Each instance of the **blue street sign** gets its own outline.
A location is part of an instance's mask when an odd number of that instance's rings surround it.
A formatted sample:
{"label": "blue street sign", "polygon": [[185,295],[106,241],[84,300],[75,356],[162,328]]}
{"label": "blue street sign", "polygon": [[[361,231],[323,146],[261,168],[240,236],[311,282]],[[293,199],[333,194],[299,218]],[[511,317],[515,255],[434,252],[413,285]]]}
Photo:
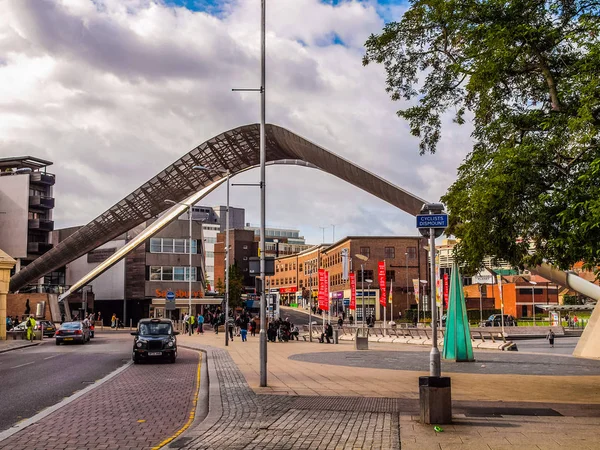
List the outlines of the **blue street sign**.
{"label": "blue street sign", "polygon": [[417,222],[417,228],[447,228],[448,224],[448,214],[424,214],[416,216]]}
{"label": "blue street sign", "polygon": [[170,301],[171,301],[175,300],[175,296],[174,292],[170,291],[168,291],[166,295],[166,299]]}
{"label": "blue street sign", "polygon": [[343,305],[345,306],[349,306],[350,304],[350,300],[348,299],[344,299],[343,301]]}

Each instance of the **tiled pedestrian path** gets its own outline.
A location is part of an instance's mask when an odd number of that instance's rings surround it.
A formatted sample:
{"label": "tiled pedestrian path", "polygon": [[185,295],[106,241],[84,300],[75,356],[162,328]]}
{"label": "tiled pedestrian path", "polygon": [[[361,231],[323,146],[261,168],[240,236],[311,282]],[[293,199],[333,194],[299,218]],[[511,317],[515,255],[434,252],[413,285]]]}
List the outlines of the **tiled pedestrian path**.
{"label": "tiled pedestrian path", "polygon": [[123,372],[84,396],[61,408],[34,424],[17,433],[0,443],[0,450],[23,450],[142,449],[150,449],[175,433],[186,423],[193,407],[199,357],[197,352],[181,350],[176,364],[154,363],[131,366]]}
{"label": "tiled pedestrian path", "polygon": [[318,398],[312,398],[272,395],[257,395],[250,389],[243,376],[227,352],[219,349],[211,349],[207,358],[214,367],[211,383],[215,383],[214,376],[218,377],[221,404],[215,409],[211,404],[211,411],[205,421],[179,441],[171,444],[169,448],[250,450],[257,449],[378,449],[383,450],[400,448],[398,410],[385,399],[347,399],[345,407],[333,409],[328,401]]}

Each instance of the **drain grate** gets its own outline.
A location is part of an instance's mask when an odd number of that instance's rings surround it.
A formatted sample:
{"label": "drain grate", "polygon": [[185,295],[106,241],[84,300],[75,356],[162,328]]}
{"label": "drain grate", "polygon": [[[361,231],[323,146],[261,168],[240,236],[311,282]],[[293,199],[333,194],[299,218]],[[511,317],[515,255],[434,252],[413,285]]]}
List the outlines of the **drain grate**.
{"label": "drain grate", "polygon": [[297,397],[289,407],[293,409],[310,410],[345,411],[376,412],[389,413],[400,412],[400,400],[387,398],[371,398],[327,397]]}
{"label": "drain grate", "polygon": [[508,407],[489,408],[483,407],[471,407],[465,409],[465,417],[500,417],[509,415],[532,416],[561,416],[563,415],[551,408],[530,408]]}

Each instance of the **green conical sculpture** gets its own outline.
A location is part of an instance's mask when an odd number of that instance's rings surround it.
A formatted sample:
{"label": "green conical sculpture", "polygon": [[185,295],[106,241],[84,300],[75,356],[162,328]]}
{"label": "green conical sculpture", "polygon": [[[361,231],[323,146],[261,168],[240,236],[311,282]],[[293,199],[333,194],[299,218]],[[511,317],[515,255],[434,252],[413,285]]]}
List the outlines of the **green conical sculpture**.
{"label": "green conical sculpture", "polygon": [[443,358],[447,360],[453,360],[457,362],[463,362],[474,361],[474,358],[469,324],[467,316],[466,306],[461,278],[457,263],[453,264],[450,282],[449,299],[443,350]]}

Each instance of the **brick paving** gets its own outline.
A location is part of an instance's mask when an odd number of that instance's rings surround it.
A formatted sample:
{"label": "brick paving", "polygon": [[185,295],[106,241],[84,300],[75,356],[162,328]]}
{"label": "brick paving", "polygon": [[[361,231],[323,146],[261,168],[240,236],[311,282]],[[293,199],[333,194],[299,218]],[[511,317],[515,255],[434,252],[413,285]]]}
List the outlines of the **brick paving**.
{"label": "brick paving", "polygon": [[[214,370],[212,376],[218,376],[220,403],[215,413],[212,403],[209,416],[181,439],[171,444],[168,448],[252,450],[257,449],[394,449],[400,447],[399,424],[399,414],[387,399],[347,399],[343,409],[334,410],[334,400],[274,395],[257,395],[247,384],[242,373],[225,350],[209,349],[208,359]],[[211,383],[215,383],[211,376]]]}
{"label": "brick paving", "polygon": [[187,421],[193,406],[193,399],[196,382],[199,353],[181,349],[176,364],[158,362],[132,366],[86,395],[59,409],[51,414],[0,443],[0,449],[22,450],[115,449],[147,449],[157,445],[180,429]]}

